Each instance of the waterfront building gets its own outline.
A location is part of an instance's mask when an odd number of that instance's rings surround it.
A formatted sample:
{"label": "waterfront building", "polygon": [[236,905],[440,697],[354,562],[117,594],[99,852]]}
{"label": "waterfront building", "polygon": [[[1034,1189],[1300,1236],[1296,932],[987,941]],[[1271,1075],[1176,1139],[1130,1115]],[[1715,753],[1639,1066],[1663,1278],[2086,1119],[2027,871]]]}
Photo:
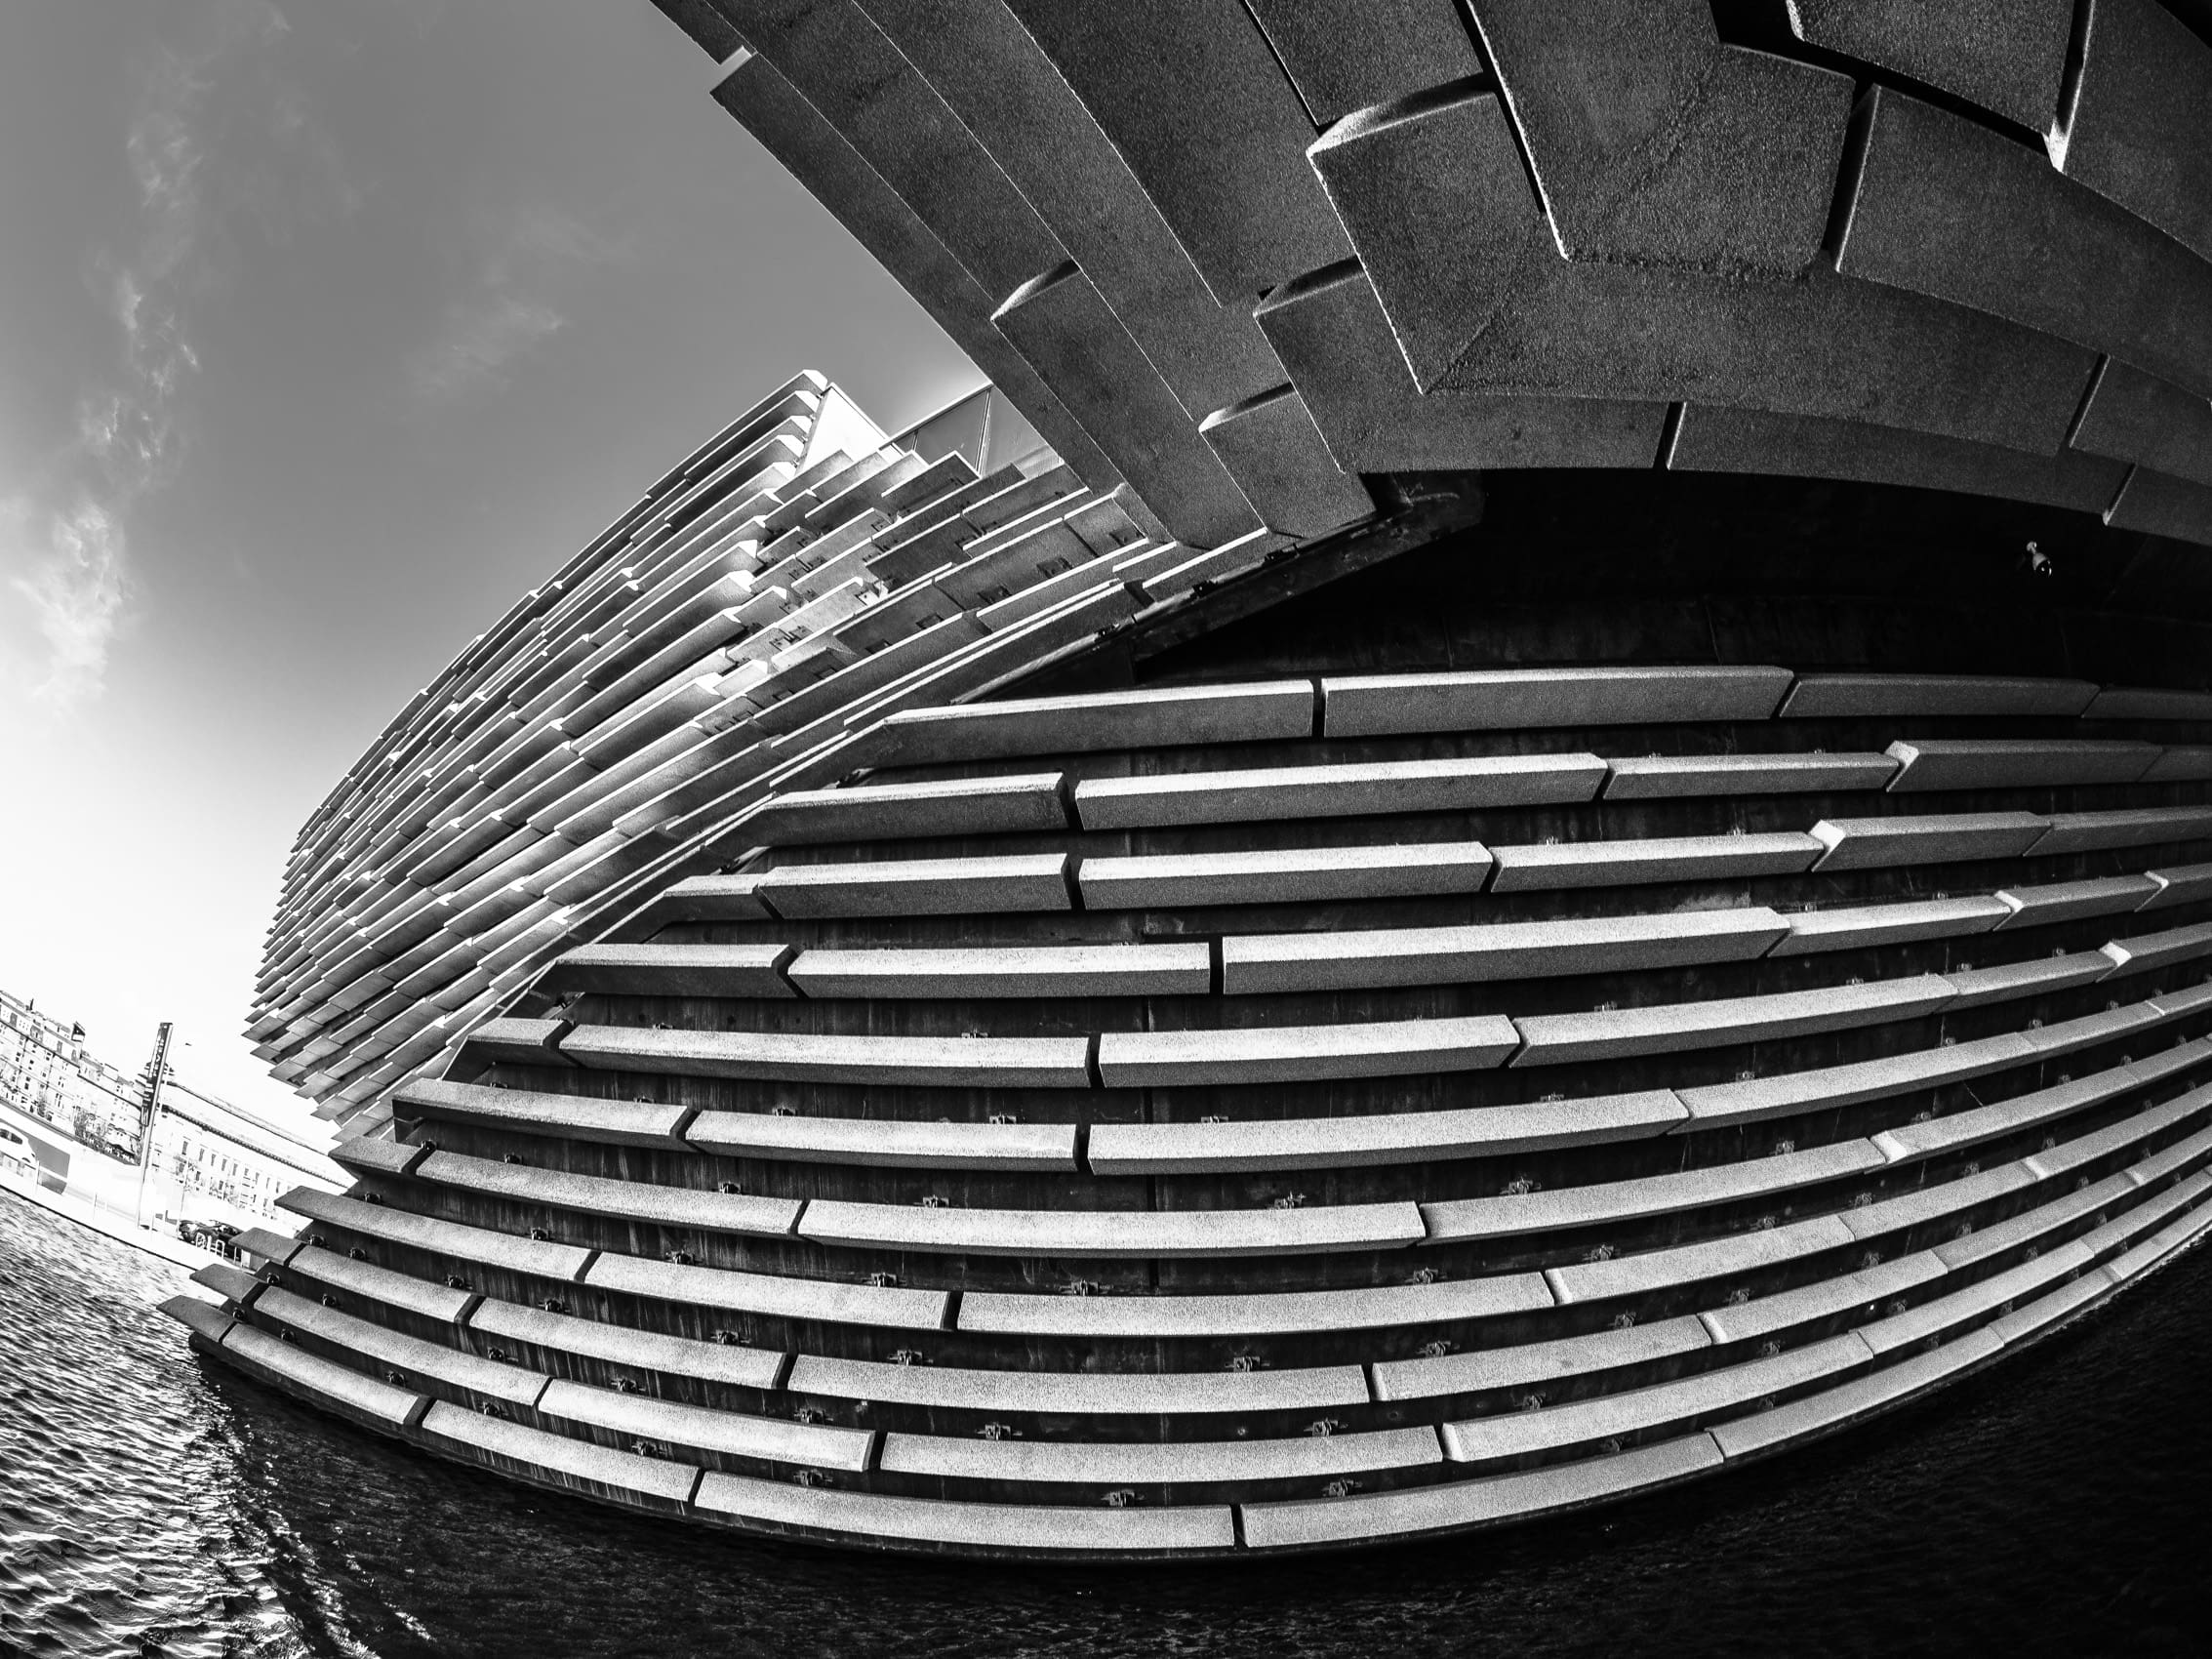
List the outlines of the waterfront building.
{"label": "waterfront building", "polygon": [[90,1052],[83,1027],[40,1013],[33,1004],[0,991],[0,1178],[20,1191],[52,1194],[154,1227],[172,1228],[180,1221],[223,1223],[241,1229],[277,1219],[276,1198],[302,1186],[335,1193],[348,1180],[321,1148],[182,1081],[166,1066],[148,1158],[140,1158],[147,1090],[146,1072],[129,1073]]}
{"label": "waterfront building", "polygon": [[818,375],[789,381],[670,470],[396,714],[304,825],[289,861],[248,1028],[271,1069],[342,1125],[349,1192],[286,1194],[297,1234],[265,1227],[172,1309],[201,1352],[407,1443],[519,1479],[704,1523],[892,1550],[1133,1558],[1370,1546],[1619,1499],[1787,1451],[1992,1365],[2141,1280],[2212,1222],[2212,183],[2196,166],[2212,45],[2159,9],[2026,5],[1959,28],[1855,12],[1521,0],[1051,6],[1039,0],[659,0],[728,72],[714,95],[920,302],[993,383],[982,405],[887,436]]}
{"label": "waterfront building", "polygon": [[146,1170],[144,1214],[153,1222],[219,1222],[243,1229],[283,1219],[276,1200],[301,1187],[337,1193],[349,1185],[349,1178],[322,1148],[171,1075],[164,1084]]}
{"label": "waterfront building", "polygon": [[83,1027],[38,1012],[34,1004],[0,990],[0,1104],[53,1126],[85,1146],[118,1159],[137,1159],[143,1081],[90,1053]]}

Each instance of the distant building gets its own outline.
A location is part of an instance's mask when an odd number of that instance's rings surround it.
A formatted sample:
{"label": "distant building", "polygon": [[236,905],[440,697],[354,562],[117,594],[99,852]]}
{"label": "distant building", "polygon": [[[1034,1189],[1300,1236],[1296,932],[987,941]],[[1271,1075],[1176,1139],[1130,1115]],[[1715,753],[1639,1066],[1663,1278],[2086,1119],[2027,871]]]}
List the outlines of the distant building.
{"label": "distant building", "polygon": [[147,1167],[147,1217],[226,1221],[238,1226],[277,1218],[276,1197],[304,1184],[330,1191],[342,1190],[349,1180],[325,1154],[253,1115],[172,1078],[165,1081]]}
{"label": "distant building", "polygon": [[321,1152],[261,1119],[166,1075],[141,1182],[141,1159],[146,1074],[127,1072],[89,1051],[83,1027],[37,1011],[33,1003],[0,991],[0,1183],[70,1194],[107,1209],[132,1211],[150,1225],[187,1219],[245,1226],[275,1216],[274,1198],[302,1183],[335,1190],[344,1185],[341,1172]]}
{"label": "distant building", "polygon": [[36,1011],[34,1004],[0,991],[0,1102],[66,1131],[72,1138],[119,1158],[137,1158],[141,1081],[89,1053],[83,1027]]}

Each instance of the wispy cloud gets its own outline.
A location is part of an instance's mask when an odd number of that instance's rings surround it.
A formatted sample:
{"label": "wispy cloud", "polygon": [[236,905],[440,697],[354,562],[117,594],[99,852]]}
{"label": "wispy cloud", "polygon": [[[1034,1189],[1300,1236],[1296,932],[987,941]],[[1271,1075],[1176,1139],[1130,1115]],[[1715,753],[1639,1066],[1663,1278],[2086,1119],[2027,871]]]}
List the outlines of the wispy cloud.
{"label": "wispy cloud", "polygon": [[[106,506],[87,496],[67,510],[53,514],[43,529],[44,548],[27,575],[14,579],[12,587],[26,603],[48,652],[45,672],[33,694],[51,705],[66,707],[101,688],[109,648],[131,590],[124,537]],[[10,514],[20,526],[30,515],[20,509]]]}
{"label": "wispy cloud", "polygon": [[603,236],[566,210],[541,205],[489,221],[477,238],[482,247],[464,295],[447,307],[438,335],[409,358],[407,379],[415,396],[425,403],[447,403],[507,384],[510,368],[568,324],[560,300],[584,273],[628,262],[633,252],[626,240]]}
{"label": "wispy cloud", "polygon": [[409,374],[412,390],[422,401],[440,403],[457,400],[480,387],[505,384],[507,366],[567,325],[565,316],[546,302],[516,290],[496,290],[451,307],[438,339],[412,357]]}
{"label": "wispy cloud", "polygon": [[[35,484],[7,510],[9,589],[25,605],[47,651],[33,696],[58,710],[95,697],[103,688],[110,653],[138,593],[128,527],[142,499],[174,478],[182,457],[186,384],[201,363],[188,330],[190,306],[221,281],[225,219],[251,215],[267,233],[291,204],[317,200],[348,212],[353,199],[327,139],[313,123],[298,91],[273,77],[266,59],[290,26],[269,0],[199,0],[163,15],[183,44],[164,41],[140,67],[123,147],[137,198],[125,247],[92,249],[86,264],[96,294],[117,331],[118,351],[107,373],[88,378],[78,399],[75,427]],[[240,146],[235,166],[218,166],[219,138]],[[283,179],[305,170],[303,190],[282,189]]]}

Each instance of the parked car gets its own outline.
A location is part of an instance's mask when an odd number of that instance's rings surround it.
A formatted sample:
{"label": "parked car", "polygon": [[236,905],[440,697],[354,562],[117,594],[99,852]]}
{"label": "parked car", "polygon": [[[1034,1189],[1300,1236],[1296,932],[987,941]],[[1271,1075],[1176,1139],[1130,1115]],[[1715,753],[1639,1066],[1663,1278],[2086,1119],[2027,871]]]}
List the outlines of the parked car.
{"label": "parked car", "polygon": [[179,1223],[178,1234],[182,1241],[198,1245],[222,1256],[234,1258],[239,1254],[234,1242],[241,1230],[228,1223],[187,1220]]}

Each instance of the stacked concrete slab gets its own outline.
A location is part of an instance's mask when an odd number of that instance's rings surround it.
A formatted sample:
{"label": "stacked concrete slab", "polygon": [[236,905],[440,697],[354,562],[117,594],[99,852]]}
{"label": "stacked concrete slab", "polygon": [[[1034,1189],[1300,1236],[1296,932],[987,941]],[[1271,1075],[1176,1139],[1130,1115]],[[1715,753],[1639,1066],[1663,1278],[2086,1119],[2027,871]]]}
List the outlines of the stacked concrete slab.
{"label": "stacked concrete slab", "polygon": [[388,1436],[554,1488],[712,1524],[894,1550],[1127,1558],[1327,1548],[1477,1526],[1652,1489],[1833,1431],[1991,1363],[2107,1298],[2212,1226],[2212,700],[2050,676],[1820,672],[1752,663],[1278,675],[904,708],[846,734],[836,781],[720,809],[735,866],[647,884],[600,942],[563,948],[431,1077],[392,1090],[389,1124],[341,1145],[355,1189],[289,1196],[302,1232],[245,1240],[261,1271],[203,1276],[219,1298],[176,1303],[203,1352]]}
{"label": "stacked concrete slab", "polygon": [[[1207,553],[1144,534],[1151,516],[1126,487],[1097,493],[1040,444],[983,474],[957,450],[930,459],[886,437],[819,376],[802,376],[745,413],[661,480],[618,523],[478,639],[381,735],[303,828],[290,861],[248,1032],[274,1072],[336,1117],[349,1118],[439,1057],[524,987],[566,946],[721,844],[729,819],[778,787],[826,777],[816,757],[854,722],[970,690],[1202,580],[1174,573]],[[1257,561],[1283,541],[1259,533],[1224,545],[1228,563]]]}
{"label": "stacked concrete slab", "polygon": [[202,1352],[407,1443],[552,1488],[722,1526],[891,1550],[1123,1558],[1324,1549],[1471,1528],[1655,1489],[1842,1429],[1990,1364],[2136,1281],[2212,1225],[2212,179],[2203,139],[2212,45],[2152,0],[1938,9],[1812,0],[1764,14],[1667,0],[656,0],[728,72],[714,95],[923,304],[1039,436],[1007,464],[874,428],[819,377],[800,377],[730,424],[402,709],[301,833],[250,1027],[276,1072],[350,1123],[351,1193],[295,1194],[301,1227],[172,1306]]}
{"label": "stacked concrete slab", "polygon": [[1924,8],[1808,3],[1754,41],[1723,38],[1708,6],[1673,0],[1621,6],[1504,0],[1289,7],[1233,0],[1088,9],[1008,0],[723,0],[662,8],[731,70],[718,96],[978,356],[1095,488],[1127,478],[1186,542],[1266,525],[1305,535],[1361,513],[1361,473],[1534,465],[1652,466],[1870,479],[2068,506],[2159,535],[2212,544],[2211,169],[2206,129],[2212,45],[2152,0],[1986,8],[1944,19]]}

